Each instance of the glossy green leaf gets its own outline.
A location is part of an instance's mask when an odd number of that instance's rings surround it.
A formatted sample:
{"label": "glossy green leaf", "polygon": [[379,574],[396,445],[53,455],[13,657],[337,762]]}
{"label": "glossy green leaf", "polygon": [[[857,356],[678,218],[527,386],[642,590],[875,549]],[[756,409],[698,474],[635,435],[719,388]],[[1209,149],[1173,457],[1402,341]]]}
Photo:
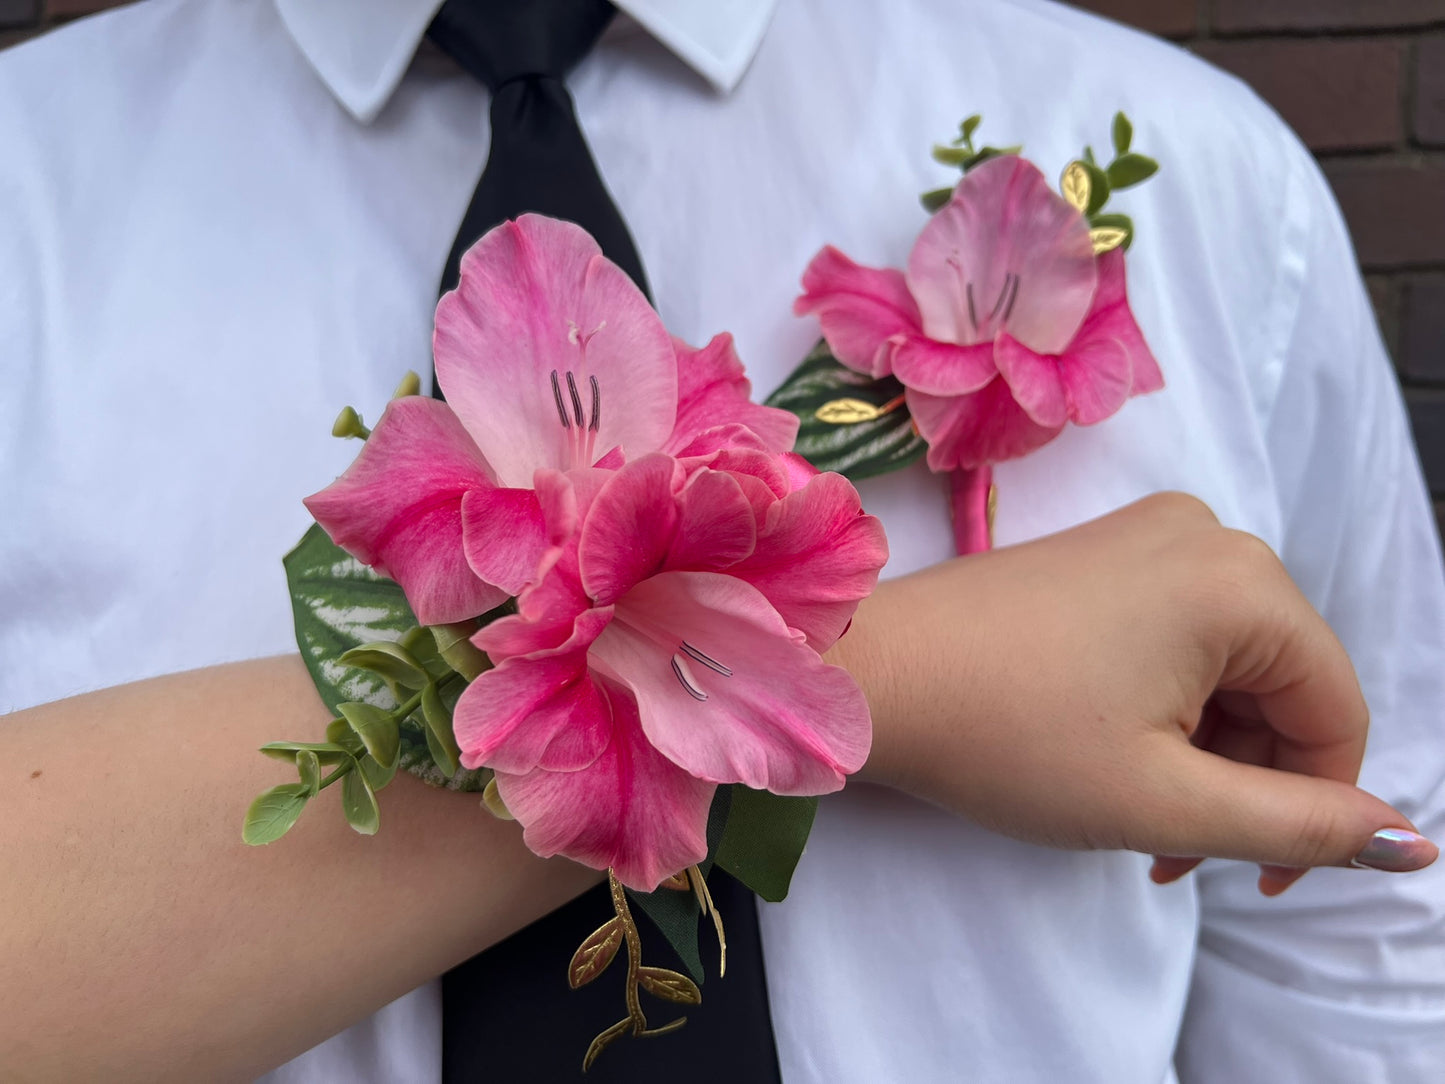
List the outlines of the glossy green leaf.
{"label": "glossy green leaf", "polygon": [[960,133],[962,142],[967,143],[971,142],[974,133],[982,122],[982,116],[979,114],[973,114],[964,120],[960,127]]}
{"label": "glossy green leaf", "polygon": [[375,795],[362,772],[352,771],[342,779],[342,804],[347,821],[356,832],[366,835],[374,835],[379,827],[379,809]]}
{"label": "glossy green leaf", "polygon": [[400,738],[398,722],[390,712],[365,703],[348,702],[337,705],[338,710],[362,741],[368,752],[377,762],[386,767],[395,766],[400,749]]}
{"label": "glossy green leaf", "polygon": [[1107,174],[1111,186],[1116,189],[1124,189],[1138,184],[1152,176],[1159,168],[1157,162],[1143,155],[1132,153],[1119,156],[1108,168]]}
{"label": "glossy green leaf", "polygon": [[[903,396],[903,386],[891,377],[875,379],[847,368],[834,358],[825,341],[821,341],[805,360],[767,400],[767,405],[791,411],[800,418],[800,432],[794,449],[820,470],[836,471],[855,481],[907,467],[924,456],[928,447],[915,430]],[[820,420],[817,411],[843,398],[888,410],[869,420],[839,425]]]}
{"label": "glossy green leaf", "polygon": [[455,739],[452,724],[452,715],[442,700],[435,685],[428,685],[422,692],[421,708],[429,750],[438,767],[448,779],[454,776],[460,765],[460,751]]}
{"label": "glossy green leaf", "polygon": [[343,664],[363,668],[407,689],[418,690],[428,683],[429,676],[421,663],[398,643],[389,641],[376,641],[347,650],[337,660]]}
{"label": "glossy green leaf", "polygon": [[434,635],[430,627],[418,626],[405,633],[397,643],[419,662],[430,678],[434,680],[442,678],[453,672],[449,664],[443,659],[438,650]]}
{"label": "glossy green leaf", "polygon": [[264,792],[255,799],[248,809],[244,820],[242,837],[244,842],[251,845],[259,845],[269,843],[281,837],[293,826],[306,804],[310,791],[303,783],[292,783],[274,787]]}
{"label": "glossy green leaf", "polygon": [[1127,116],[1122,111],[1116,113],[1112,125],[1112,140],[1116,155],[1122,156],[1129,153],[1133,135],[1133,127]]}
{"label": "glossy green leaf", "polygon": [[318,793],[321,775],[320,762],[316,753],[308,749],[303,749],[296,752],[295,757],[295,762],[300,781],[307,789],[309,796],[314,796]]}
{"label": "glossy green leaf", "polygon": [[298,646],[323,702],[333,712],[344,701],[365,702],[388,710],[398,704],[381,675],[339,662],[343,652],[375,641],[395,640],[417,623],[399,586],[361,564],[334,544],[319,525],[313,525],[283,561],[291,593]]}
{"label": "glossy green leaf", "polygon": [[932,158],[941,164],[961,167],[971,156],[971,152],[963,147],[955,146],[935,145],[932,149]]}
{"label": "glossy green leaf", "polygon": [[786,897],[794,870],[810,833],[817,807],[817,797],[784,797],[738,785],[733,788],[731,808],[725,829],[714,853],[715,863],[769,902],[779,902]]}

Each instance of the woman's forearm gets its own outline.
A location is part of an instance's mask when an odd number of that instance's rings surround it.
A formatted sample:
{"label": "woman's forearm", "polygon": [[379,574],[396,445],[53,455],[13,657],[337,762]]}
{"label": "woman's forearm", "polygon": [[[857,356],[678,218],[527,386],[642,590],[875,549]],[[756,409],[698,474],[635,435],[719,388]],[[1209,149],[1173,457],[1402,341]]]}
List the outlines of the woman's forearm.
{"label": "woman's forearm", "polygon": [[383,795],[383,828],[374,839],[355,835],[341,815],[336,787],[322,794],[282,842],[255,849],[240,841],[242,816],[255,793],[287,778],[284,765],[256,754],[256,747],[279,736],[320,734],[328,718],[298,657],[291,656],[227,666],[138,683],[12,714],[0,722],[6,745],[0,775],[0,1077],[24,1080],[244,1080],[279,1064],[584,891],[599,875],[562,860],[542,861],[526,851],[516,827],[482,813],[476,796],[438,792],[402,775]]}

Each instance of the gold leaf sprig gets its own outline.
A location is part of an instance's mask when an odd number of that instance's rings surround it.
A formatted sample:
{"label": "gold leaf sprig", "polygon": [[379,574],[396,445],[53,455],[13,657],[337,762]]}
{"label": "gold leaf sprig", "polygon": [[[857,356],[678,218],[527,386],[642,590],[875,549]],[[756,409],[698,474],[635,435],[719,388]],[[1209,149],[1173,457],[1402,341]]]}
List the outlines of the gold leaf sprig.
{"label": "gold leaf sprig", "polygon": [[[595,1037],[584,1056],[583,1069],[585,1073],[607,1047],[624,1036],[655,1037],[675,1031],[687,1023],[685,1015],[659,1027],[650,1027],[641,1004],[640,992],[674,1003],[694,1005],[701,1003],[701,991],[692,978],[670,969],[643,965],[641,961],[641,936],[627,901],[625,890],[613,871],[609,869],[608,876],[614,916],[585,939],[572,958],[568,970],[568,983],[574,990],[593,981],[603,973],[625,945],[627,958],[625,993],[627,1015]],[[725,942],[722,923],[700,870],[694,866],[663,882],[660,887],[683,891],[690,889],[696,894],[704,915],[711,915],[717,930],[723,962],[719,970],[720,977],[725,968]]]}

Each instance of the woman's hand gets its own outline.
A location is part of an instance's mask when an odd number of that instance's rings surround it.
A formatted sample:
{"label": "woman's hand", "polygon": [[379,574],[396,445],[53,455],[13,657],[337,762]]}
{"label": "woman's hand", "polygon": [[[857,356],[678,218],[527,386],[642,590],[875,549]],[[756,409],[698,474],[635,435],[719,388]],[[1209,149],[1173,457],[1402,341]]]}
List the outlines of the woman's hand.
{"label": "woman's hand", "polygon": [[1122,848],[1160,855],[1152,875],[1160,882],[1176,879],[1208,855],[1261,863],[1261,892],[1277,893],[1312,866],[1359,863],[1397,871],[1424,867],[1439,854],[1398,811],[1355,787],[1369,718],[1352,666],[1341,645],[1263,542],[1221,526],[1202,502],[1164,493],[1053,537],[950,562],[879,586],[829,658],[852,669],[869,697],[875,720],[875,745],[862,777],[901,788],[1016,838],[1067,848]]}

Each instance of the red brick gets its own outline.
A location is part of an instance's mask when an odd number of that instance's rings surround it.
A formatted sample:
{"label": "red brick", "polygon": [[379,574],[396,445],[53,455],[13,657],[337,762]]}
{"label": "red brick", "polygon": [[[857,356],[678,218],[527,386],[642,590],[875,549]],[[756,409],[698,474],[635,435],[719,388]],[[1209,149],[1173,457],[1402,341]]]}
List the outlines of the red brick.
{"label": "red brick", "polygon": [[39,0],[0,0],[0,28],[26,27],[34,25],[39,20]]}
{"label": "red brick", "polygon": [[1171,37],[1189,37],[1198,31],[1198,0],[1076,0],[1076,5],[1113,19],[1159,35]]}
{"label": "red brick", "polygon": [[1397,358],[1401,374],[1407,379],[1445,384],[1445,275],[1413,276],[1404,284],[1401,320],[1400,349]]}
{"label": "red brick", "polygon": [[1445,145],[1445,36],[1421,37],[1416,45],[1415,70],[1415,96],[1412,126],[1415,140],[1428,145]]}
{"label": "red brick", "polygon": [[1445,263],[1445,162],[1387,158],[1354,161],[1347,159],[1326,163],[1326,170],[1351,231],[1361,264],[1368,269],[1400,268]]}
{"label": "red brick", "polygon": [[1437,497],[1445,497],[1445,391],[1406,389],[1406,402],[1427,483],[1432,494]]}
{"label": "red brick", "polygon": [[1321,40],[1203,41],[1193,48],[1201,56],[1240,76],[1268,101],[1314,150],[1364,149],[1394,146],[1403,139],[1400,101],[1404,43],[1392,40]]}
{"label": "red brick", "polygon": [[1445,0],[1211,0],[1212,27],[1221,32],[1284,30],[1318,30],[1364,28],[1410,27],[1445,21]]}

